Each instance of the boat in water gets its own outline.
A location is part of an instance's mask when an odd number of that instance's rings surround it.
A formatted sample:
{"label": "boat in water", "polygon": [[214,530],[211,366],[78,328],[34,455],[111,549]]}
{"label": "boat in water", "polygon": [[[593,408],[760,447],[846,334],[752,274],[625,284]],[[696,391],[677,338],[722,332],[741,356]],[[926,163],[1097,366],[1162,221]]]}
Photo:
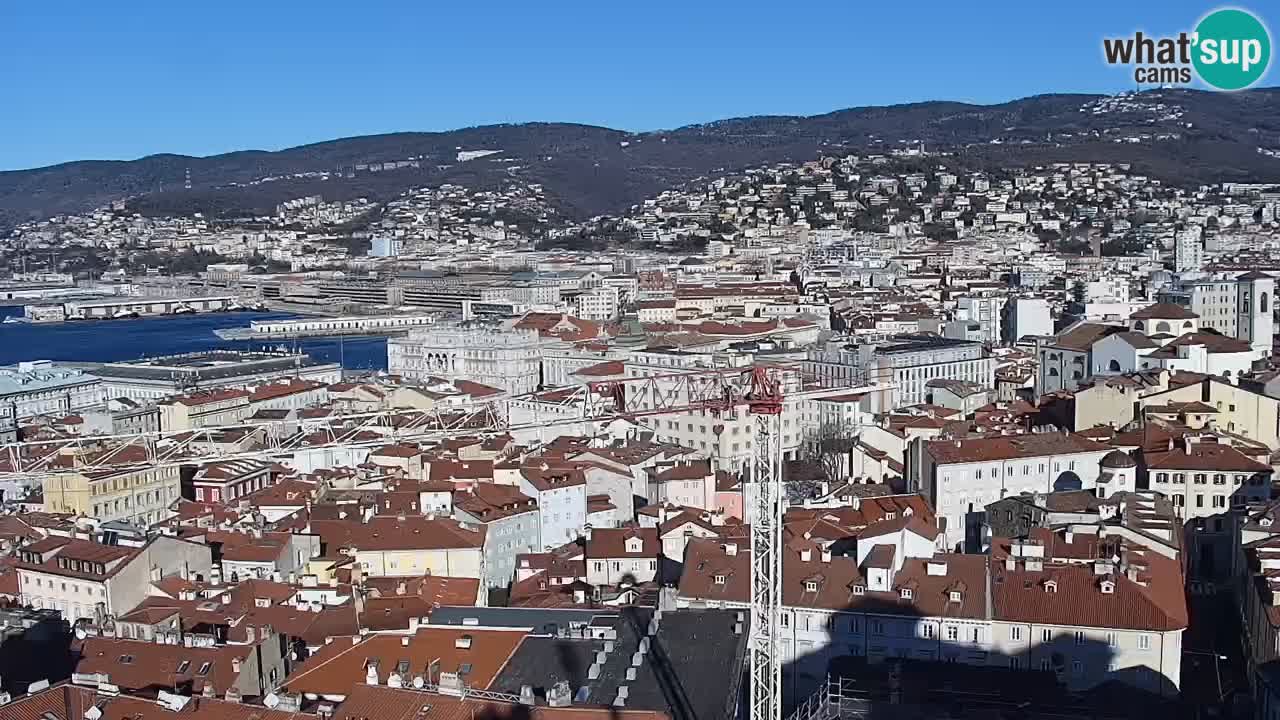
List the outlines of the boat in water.
{"label": "boat in water", "polygon": [[114,319],[136,319],[140,317],[140,314],[136,311],[122,310],[115,313],[112,317]]}
{"label": "boat in water", "polygon": [[19,324],[32,323],[31,319],[24,316],[10,316],[1,321],[4,324]]}
{"label": "boat in water", "polygon": [[179,304],[171,313],[175,315],[180,315],[195,314],[196,310],[190,306],[185,304]]}

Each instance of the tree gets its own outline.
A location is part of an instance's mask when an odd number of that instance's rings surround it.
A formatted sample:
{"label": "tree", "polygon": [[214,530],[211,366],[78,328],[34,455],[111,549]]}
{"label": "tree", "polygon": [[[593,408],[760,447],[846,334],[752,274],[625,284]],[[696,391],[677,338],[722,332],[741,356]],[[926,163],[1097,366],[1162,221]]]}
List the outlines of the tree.
{"label": "tree", "polygon": [[1078,304],[1084,304],[1086,291],[1083,281],[1077,280],[1071,289],[1071,296],[1073,301]]}
{"label": "tree", "polygon": [[789,494],[808,491],[810,497],[819,494],[817,485],[822,480],[839,483],[847,480],[850,476],[852,455],[858,439],[859,431],[856,425],[836,423],[825,423],[817,428],[809,431],[803,436],[797,452],[798,459],[818,469],[821,480],[798,480],[787,485]]}

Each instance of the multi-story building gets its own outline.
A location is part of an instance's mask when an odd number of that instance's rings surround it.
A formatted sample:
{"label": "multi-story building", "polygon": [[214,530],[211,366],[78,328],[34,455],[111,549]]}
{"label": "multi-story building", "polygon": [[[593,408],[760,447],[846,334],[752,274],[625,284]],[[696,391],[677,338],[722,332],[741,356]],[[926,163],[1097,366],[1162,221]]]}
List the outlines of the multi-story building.
{"label": "multi-story building", "polygon": [[1185,279],[1159,293],[1161,301],[1182,305],[1199,317],[1199,328],[1212,329],[1223,335],[1243,340],[1265,355],[1269,355],[1275,328],[1271,305],[1275,292],[1275,278],[1265,273],[1254,271],[1242,275],[1200,279]]}
{"label": "multi-story building", "polygon": [[[955,310],[955,321],[962,324],[975,324],[979,327],[977,341],[992,345],[998,345],[1002,339],[1002,312],[1005,298],[1001,296],[963,296],[958,298]],[[954,337],[948,327],[948,336]]]}
{"label": "multi-story building", "polygon": [[106,545],[82,539],[51,536],[21,548],[17,557],[18,588],[23,604],[38,608],[58,609],[70,623],[80,619],[102,620],[105,616],[120,616],[132,610],[148,596],[153,583],[167,577],[177,576],[196,581],[210,577],[212,560],[210,547],[202,544],[165,536],[155,537],[140,548]]}
{"label": "multi-story building", "polygon": [[238,424],[251,414],[250,391],[237,389],[225,389],[199,392],[170,399],[158,403],[161,430],[165,432],[179,432],[202,428],[226,426]]}
{"label": "multi-story building", "polygon": [[536,465],[526,465],[519,467],[517,481],[520,492],[535,499],[539,515],[540,549],[556,547],[581,537],[586,524],[587,508],[587,483],[581,468],[562,466],[551,466],[543,462]]}
{"label": "multi-story building", "polygon": [[216,389],[245,389],[283,379],[288,379],[326,384],[340,382],[343,372],[338,363],[318,360],[308,355],[283,352],[244,352],[213,350],[140,360],[108,363],[93,370],[92,374],[102,380],[107,397],[146,402],[177,395]]}
{"label": "multi-story building", "polygon": [[49,473],[41,478],[45,511],[87,516],[104,522],[119,521],[135,523],[145,527],[163,521],[170,516],[169,506],[180,497],[180,479],[178,466],[139,465],[135,467]]}
{"label": "multi-story building", "polygon": [[227,460],[208,464],[199,468],[191,478],[190,482],[191,490],[183,495],[198,502],[205,502],[235,504],[240,498],[275,484],[278,480],[279,466],[273,463],[256,460]]}
{"label": "multi-story building", "polygon": [[654,580],[658,571],[658,557],[661,551],[657,528],[609,528],[605,529],[590,529],[585,539],[585,548],[587,579],[588,585],[614,587],[622,584],[638,585]]}
{"label": "multi-story building", "polygon": [[1033,434],[950,440],[918,441],[908,449],[909,476],[935,509],[948,548],[962,544],[971,549],[980,546],[985,506],[1007,495],[1022,493],[1094,488],[1098,480],[1101,460],[1112,448],[1076,434],[1052,432]]}
{"label": "multi-story building", "polygon": [[603,285],[583,292],[575,298],[576,312],[577,317],[587,320],[600,321],[611,321],[617,316],[619,308],[619,289],[615,286]]}
{"label": "multi-story building", "polygon": [[107,398],[103,383],[95,376],[78,369],[58,367],[51,361],[20,362],[17,366],[0,367],[0,424],[10,426],[16,421],[39,415],[63,415],[101,406]]}
{"label": "multi-story building", "polygon": [[994,384],[995,360],[989,356],[981,343],[926,335],[896,337],[887,342],[858,344],[830,342],[824,347],[811,348],[803,365],[805,371],[831,384],[859,385],[867,382],[881,387],[870,394],[868,411],[878,413],[925,402],[929,393],[927,383],[934,379],[951,379],[972,382],[984,388],[991,388]]}
{"label": "multi-story building", "polygon": [[[659,440],[689,448],[702,457],[713,458],[717,468],[739,468],[753,456],[754,419],[743,405],[719,411],[704,409],[667,413],[637,418],[641,425],[651,430]],[[686,387],[682,387],[679,375],[720,369],[728,372],[730,363],[736,363],[745,372],[745,356],[732,358],[712,353],[687,352],[671,348],[651,348],[633,352],[624,367],[627,378],[670,377],[656,382],[659,388],[653,392],[634,395],[632,408],[642,411],[652,406],[679,404],[690,401]],[[779,368],[778,373],[784,385],[784,402],[781,420],[783,456],[791,459],[795,458],[808,425],[816,424],[817,411],[813,399],[786,399],[787,390],[799,388],[800,372]]]}
{"label": "multi-story building", "polygon": [[515,559],[518,554],[540,551],[539,513],[535,500],[525,495],[514,487],[489,483],[475,483],[467,493],[458,493],[454,500],[453,514],[456,519],[485,526],[485,576],[481,579],[486,588],[505,587],[513,581],[515,570]]}
{"label": "multi-story building", "polygon": [[412,515],[375,516],[364,522],[345,520],[312,520],[311,531],[320,536],[329,552],[350,557],[366,576],[420,577],[426,574],[479,579],[485,577],[484,547],[486,531],[484,526],[447,518]]}
{"label": "multi-story building", "polygon": [[515,396],[536,391],[540,381],[539,339],[536,330],[504,328],[498,325],[473,321],[453,326],[441,326],[411,332],[408,337],[388,339],[388,368],[391,373],[415,379],[440,378],[451,381],[468,380],[504,390]]}
{"label": "multi-story building", "polygon": [[[998,539],[990,556],[936,553],[937,530],[915,517],[876,522],[858,535],[852,553],[833,553],[834,542],[819,535],[807,537],[789,530],[782,548],[782,607],[777,630],[784,667],[784,693],[803,698],[825,679],[831,659],[851,655],[875,664],[900,658],[1053,673],[1072,690],[1082,691],[1114,680],[1167,696],[1176,696],[1180,682],[1181,637],[1188,624],[1181,567],[1177,559],[1093,527],[1054,532],[1045,530],[1023,540]],[[677,599],[679,606],[741,608],[749,607],[750,549],[724,539],[693,539],[687,549]]]}
{"label": "multi-story building", "polygon": [[1010,299],[1005,308],[1005,320],[1003,325],[1006,341],[1015,342],[1029,336],[1044,336],[1051,335],[1054,329],[1051,311],[1047,300],[1043,298],[1023,298]]}

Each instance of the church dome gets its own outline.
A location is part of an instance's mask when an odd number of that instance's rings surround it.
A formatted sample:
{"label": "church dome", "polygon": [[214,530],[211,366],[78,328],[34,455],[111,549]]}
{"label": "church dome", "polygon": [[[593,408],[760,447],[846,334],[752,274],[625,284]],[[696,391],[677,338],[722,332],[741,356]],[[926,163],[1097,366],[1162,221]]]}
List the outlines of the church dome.
{"label": "church dome", "polygon": [[1136,467],[1137,463],[1131,456],[1117,449],[1106,454],[1101,461],[1101,467],[1111,469],[1123,469]]}

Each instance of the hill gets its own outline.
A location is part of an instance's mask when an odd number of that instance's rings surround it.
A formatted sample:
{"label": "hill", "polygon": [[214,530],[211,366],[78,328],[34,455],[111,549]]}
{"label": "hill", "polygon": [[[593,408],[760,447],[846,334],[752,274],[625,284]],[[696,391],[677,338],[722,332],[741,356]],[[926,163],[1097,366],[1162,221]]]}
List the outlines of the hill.
{"label": "hill", "polygon": [[[484,187],[512,178],[539,184],[571,214],[582,216],[620,211],[650,195],[697,177],[769,163],[811,160],[822,154],[883,151],[919,143],[956,152],[967,166],[1030,165],[1056,161],[1111,161],[1132,163],[1141,171],[1182,186],[1218,181],[1280,181],[1280,160],[1259,152],[1259,148],[1280,149],[1280,88],[1233,93],[1170,89],[1121,96],[1041,95],[995,105],[937,102],[852,108],[815,116],[765,116],[738,118],[642,134],[564,122],[497,125],[431,133],[409,132],[339,139],[272,152],[245,151],[207,157],[156,155],[130,161],[83,161],[29,170],[0,172],[0,235],[17,223],[65,212],[79,212],[127,197],[136,210],[150,214],[204,213],[231,217],[269,212],[280,201],[311,194],[337,199],[362,196],[385,200],[412,186],[448,182]],[[459,150],[497,152],[459,162]],[[189,169],[193,188],[182,188]]]}

